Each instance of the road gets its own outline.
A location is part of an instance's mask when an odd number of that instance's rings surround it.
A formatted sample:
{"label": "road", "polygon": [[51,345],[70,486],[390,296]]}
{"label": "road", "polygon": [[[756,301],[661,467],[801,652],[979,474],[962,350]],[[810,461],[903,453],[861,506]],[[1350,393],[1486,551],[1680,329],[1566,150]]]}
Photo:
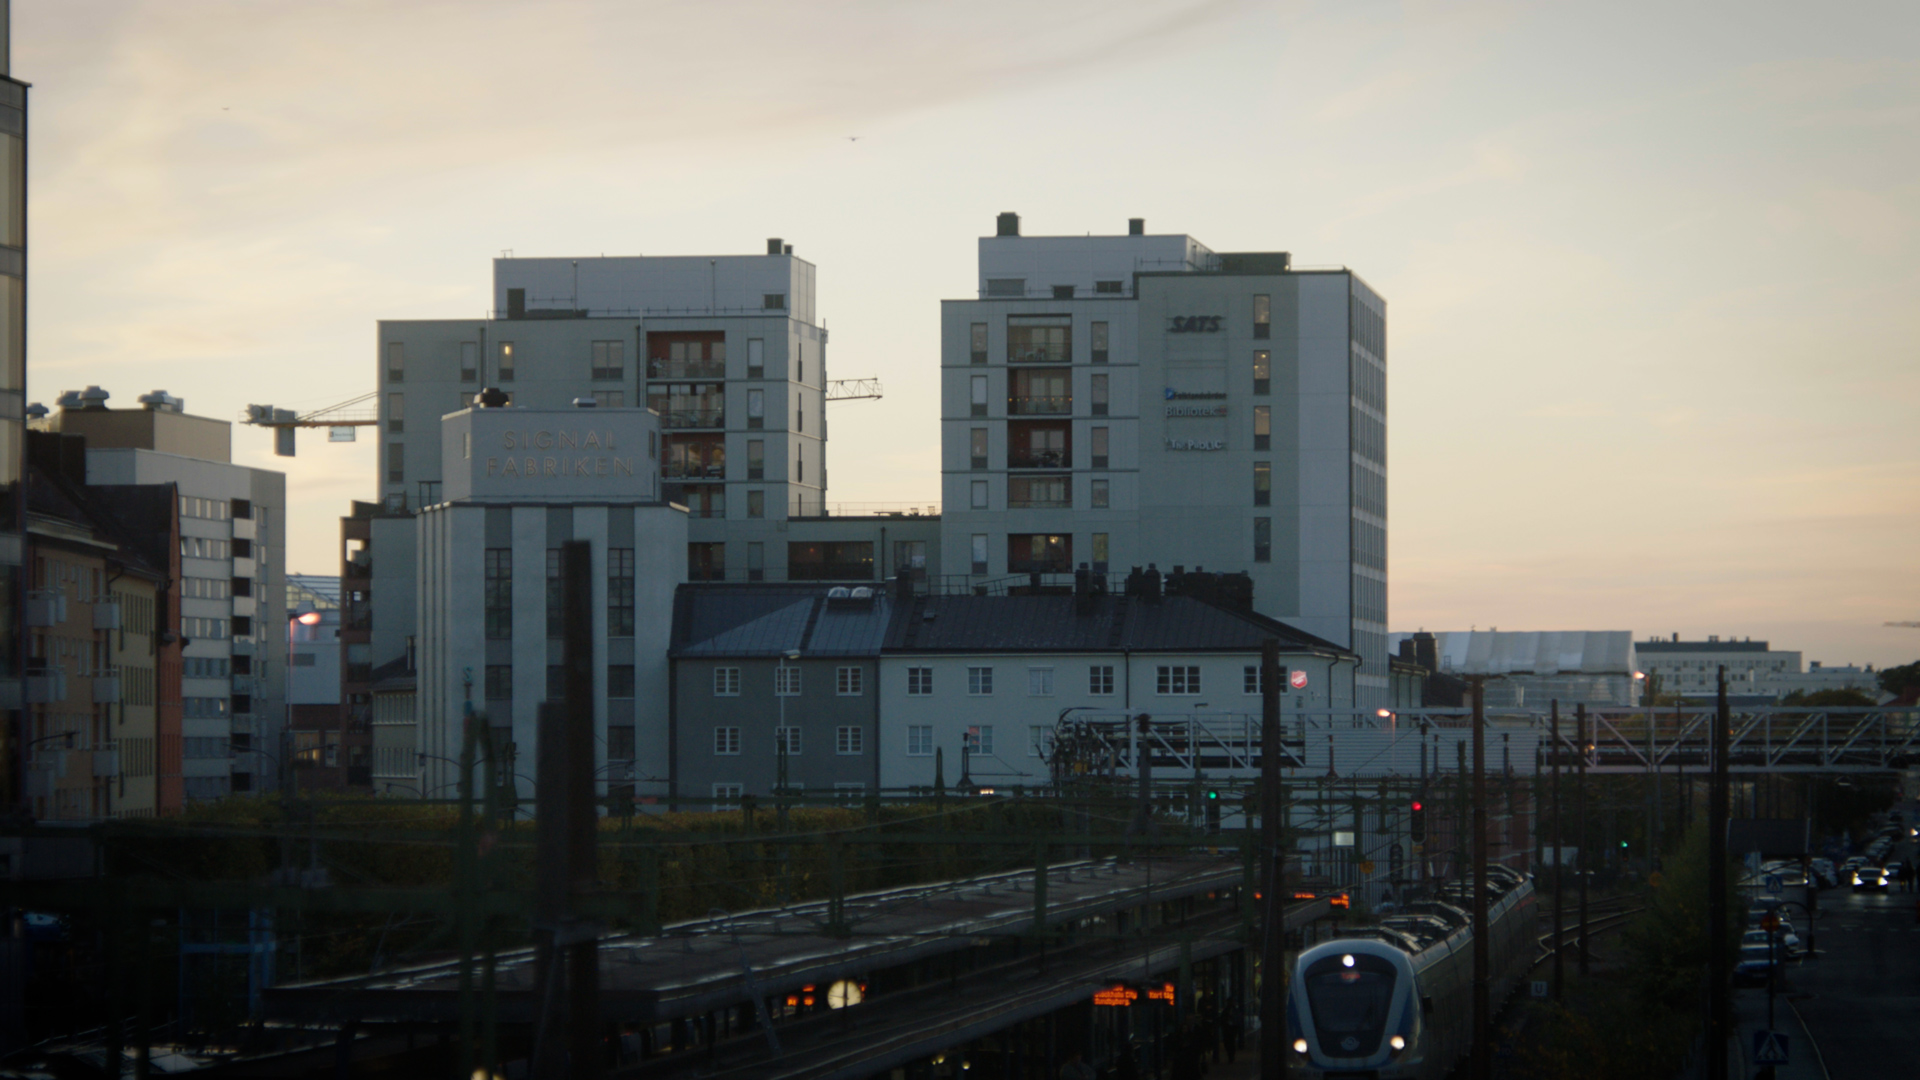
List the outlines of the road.
{"label": "road", "polygon": [[[1915,912],[1920,893],[1905,892],[1905,884],[1896,882],[1889,892],[1854,893],[1845,885],[1819,895],[1818,956],[1789,968],[1795,1004],[1832,1077],[1906,1077],[1920,1073],[1920,925]],[[1909,842],[1895,848],[1895,858],[1913,854],[1914,846]],[[1907,806],[1908,822],[1915,820],[1913,807]]]}

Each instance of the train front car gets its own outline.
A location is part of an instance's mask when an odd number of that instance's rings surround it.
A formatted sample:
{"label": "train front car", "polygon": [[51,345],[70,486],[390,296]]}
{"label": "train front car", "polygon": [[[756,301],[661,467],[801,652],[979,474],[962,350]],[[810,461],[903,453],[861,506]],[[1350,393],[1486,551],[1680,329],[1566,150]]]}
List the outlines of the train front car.
{"label": "train front car", "polygon": [[1289,1060],[1295,1077],[1359,1074],[1395,1080],[1425,1076],[1425,1029],[1420,986],[1408,952],[1386,941],[1356,937],[1338,939],[1310,948],[1298,958],[1288,996]]}

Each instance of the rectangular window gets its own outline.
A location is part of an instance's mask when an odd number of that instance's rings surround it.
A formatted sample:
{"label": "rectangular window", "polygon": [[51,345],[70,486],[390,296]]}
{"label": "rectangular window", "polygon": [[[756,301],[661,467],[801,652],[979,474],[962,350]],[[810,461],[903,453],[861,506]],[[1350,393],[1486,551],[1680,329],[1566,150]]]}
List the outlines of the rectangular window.
{"label": "rectangular window", "polygon": [[1054,693],[1054,669],[1050,667],[1029,669],[1029,696],[1038,697],[1051,697]]}
{"label": "rectangular window", "polygon": [[1110,429],[1106,427],[1092,427],[1090,431],[1090,445],[1091,467],[1097,469],[1109,468],[1110,456]]}
{"label": "rectangular window", "polygon": [[1253,407],[1253,450],[1267,450],[1271,448],[1271,406],[1259,405]]}
{"label": "rectangular window", "polygon": [[1089,670],[1089,694],[1096,696],[1108,696],[1114,693],[1115,668],[1111,665],[1090,665]]}
{"label": "rectangular window", "polygon": [[722,726],[713,728],[713,746],[715,755],[738,755],[741,751],[741,729],[736,726]]}
{"label": "rectangular window", "polygon": [[713,783],[711,787],[713,801],[712,805],[714,810],[721,810],[737,808],[744,791],[743,785],[738,783]]}
{"label": "rectangular window", "polygon": [[1070,284],[1066,285],[1056,285],[1052,286],[1052,295],[1054,299],[1073,299],[1075,295],[1076,286]]}
{"label": "rectangular window", "polygon": [[987,480],[976,480],[971,482],[971,496],[970,509],[988,509],[989,491]]}
{"label": "rectangular window", "polygon": [[1090,503],[1092,508],[1108,508],[1110,504],[1109,481],[1105,479],[1092,479],[1090,483]]}
{"label": "rectangular window", "polygon": [[513,697],[512,665],[485,665],[485,700],[492,702],[512,701]]}
{"label": "rectangular window", "polygon": [[971,534],[971,574],[988,574],[988,534]]}
{"label": "rectangular window", "polygon": [[863,696],[864,668],[857,666],[844,666],[836,668],[836,695],[841,696]]}
{"label": "rectangular window", "polygon": [[786,306],[786,294],[763,294],[763,308],[767,310],[783,310]]}
{"label": "rectangular window", "polygon": [[931,725],[907,725],[907,755],[919,757],[932,756],[934,752],[934,745]]}
{"label": "rectangular window", "polygon": [[836,730],[835,746],[836,754],[846,756],[863,754],[864,750],[864,729],[858,726],[838,726]]}
{"label": "rectangular window", "polygon": [[1045,323],[1022,321],[1022,317],[1014,316],[1009,318],[1008,335],[1008,363],[1072,364],[1071,326],[1062,318],[1048,317]]}
{"label": "rectangular window", "polygon": [[968,667],[968,694],[973,695],[991,695],[993,691],[993,668],[989,666]]}
{"label": "rectangular window", "polygon": [[1036,572],[1047,573],[1072,573],[1072,534],[1008,534],[1008,561],[1007,572],[1015,574]]}
{"label": "rectangular window", "polygon": [[747,342],[747,378],[764,378],[764,340],[759,338],[750,338]]}
{"label": "rectangular window", "polygon": [[1197,695],[1201,693],[1201,683],[1200,668],[1196,665],[1162,665],[1157,667],[1156,684],[1156,692],[1161,695]]}
{"label": "rectangular window", "polygon": [[804,483],[805,479],[804,460],[804,443],[794,443],[796,472],[794,480],[798,483]]}
{"label": "rectangular window", "polygon": [[1269,350],[1255,350],[1253,361],[1253,393],[1257,395],[1266,395],[1270,394],[1271,378],[1271,355]]}
{"label": "rectangular window", "polygon": [[966,740],[969,751],[977,755],[992,755],[994,751],[993,725],[976,725],[967,727]]}
{"label": "rectangular window", "polygon": [[591,343],[591,359],[590,378],[596,380],[619,380],[624,378],[624,342],[619,340],[595,341]]}
{"label": "rectangular window", "polygon": [[1096,294],[1111,295],[1118,295],[1123,293],[1125,284],[1124,280],[1096,280],[1095,285]]}
{"label": "rectangular window", "polygon": [[1262,294],[1252,296],[1253,338],[1258,339],[1270,339],[1271,319],[1270,296]]}
{"label": "rectangular window", "polygon": [[799,432],[804,432],[804,399],[802,395],[796,394],[794,431]]}
{"label": "rectangular window", "polygon": [[[1243,693],[1247,695],[1259,695],[1263,693],[1263,684],[1260,665],[1246,665],[1243,669]],[[1288,667],[1282,666],[1278,669],[1283,689],[1288,675]]]}
{"label": "rectangular window", "polygon": [[390,442],[387,446],[387,477],[389,482],[397,483],[404,482],[405,477],[404,456],[405,444],[400,442]]}
{"label": "rectangular window", "polygon": [[460,381],[466,383],[473,383],[478,381],[479,354],[477,342],[462,342],[460,346]]}
{"label": "rectangular window", "polygon": [[515,366],[515,347],[513,342],[501,342],[498,366],[498,379],[502,382],[514,382]]}
{"label": "rectangular window", "polygon": [[749,581],[764,581],[765,569],[765,547],[764,542],[754,541],[747,544],[747,572]]}
{"label": "rectangular window", "polygon": [[1071,480],[1070,476],[1027,476],[1015,475],[1008,478],[1008,507],[1045,508],[1068,508],[1072,507]]}
{"label": "rectangular window", "polygon": [[752,489],[747,492],[747,517],[751,519],[765,518],[765,491],[757,489]]}
{"label": "rectangular window", "polygon": [[592,397],[597,407],[606,408],[625,408],[625,390],[596,390],[592,392]]}
{"label": "rectangular window", "polygon": [[763,480],[765,476],[765,441],[756,439],[747,441],[747,480]]}
{"label": "rectangular window", "polygon": [[933,693],[933,669],[929,667],[908,667],[907,672],[907,695],[912,696],[927,696]]}
{"label": "rectangular window", "polygon": [[987,417],[988,401],[988,381],[986,376],[979,375],[971,377],[970,386],[970,415],[974,417]]}
{"label": "rectangular window", "polygon": [[607,555],[607,600],[608,636],[613,637],[632,637],[635,632],[635,591],[636,577],[635,548],[609,548]]}
{"label": "rectangular window", "polygon": [[[688,580],[701,581],[721,581],[726,579],[725,542],[689,542],[688,547]],[[707,514],[696,511],[691,516],[724,517],[724,513]]]}
{"label": "rectangular window", "polygon": [[635,733],[633,727],[625,725],[611,725],[607,728],[608,760],[630,761],[635,758]]}
{"label": "rectangular window", "polygon": [[386,346],[386,373],[387,381],[391,383],[400,383],[404,381],[405,357],[404,344],[397,342],[389,342]]}
{"label": "rectangular window", "polygon": [[737,667],[715,667],[713,671],[713,694],[717,697],[739,696],[741,692],[741,669]]}
{"label": "rectangular window", "polygon": [[609,665],[607,669],[607,698],[634,698],[636,691],[636,670],[634,665],[626,664],[624,665]]}
{"label": "rectangular window", "polygon": [[970,430],[970,468],[978,470],[988,468],[988,429],[974,428]]}
{"label": "rectangular window", "polygon": [[1257,563],[1271,562],[1271,531],[1271,518],[1254,518],[1253,560]]}
{"label": "rectangular window", "polygon": [[1109,323],[1105,321],[1096,321],[1091,323],[1091,363],[1102,364],[1109,362]]}
{"label": "rectangular window", "polygon": [[749,429],[763,429],[765,425],[765,402],[764,391],[760,389],[749,389],[747,393],[747,425]]}
{"label": "rectangular window", "polygon": [[775,696],[800,696],[802,687],[801,668],[790,665],[781,665],[775,668]]}
{"label": "rectangular window", "polygon": [[1109,376],[1105,374],[1096,374],[1091,376],[1090,398],[1092,415],[1099,416],[1105,416],[1109,414]]}
{"label": "rectangular window", "polygon": [[1253,506],[1270,506],[1272,491],[1272,468],[1270,462],[1254,462],[1253,467]]}
{"label": "rectangular window", "polygon": [[506,640],[512,637],[513,600],[512,595],[512,550],[507,548],[487,548],[483,553],[483,616],[485,637],[490,640]]}
{"label": "rectangular window", "polygon": [[404,397],[402,393],[395,392],[387,394],[387,425],[390,433],[397,434],[404,432]]}
{"label": "rectangular window", "polygon": [[783,750],[789,756],[800,756],[803,751],[803,732],[799,726],[775,726],[774,731],[774,751],[777,756]]}
{"label": "rectangular window", "polygon": [[975,364],[986,364],[988,356],[988,323],[972,323],[970,329],[970,363]]}
{"label": "rectangular window", "polygon": [[1052,739],[1050,729],[1043,725],[1029,725],[1028,757],[1046,757],[1050,751]]}

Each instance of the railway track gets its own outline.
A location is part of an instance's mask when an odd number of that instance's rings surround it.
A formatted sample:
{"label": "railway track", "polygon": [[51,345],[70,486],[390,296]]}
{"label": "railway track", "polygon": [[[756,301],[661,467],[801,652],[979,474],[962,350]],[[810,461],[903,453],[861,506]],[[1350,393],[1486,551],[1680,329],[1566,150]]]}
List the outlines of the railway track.
{"label": "railway track", "polygon": [[[1638,898],[1620,897],[1598,903],[1590,902],[1587,923],[1589,937],[1619,928],[1646,909],[1645,905],[1627,907],[1638,902]],[[1550,912],[1540,921],[1550,928],[1538,938],[1538,950],[1535,961],[1535,966],[1552,958],[1554,954]],[[1579,923],[1577,917],[1561,926],[1561,950],[1578,949]]]}

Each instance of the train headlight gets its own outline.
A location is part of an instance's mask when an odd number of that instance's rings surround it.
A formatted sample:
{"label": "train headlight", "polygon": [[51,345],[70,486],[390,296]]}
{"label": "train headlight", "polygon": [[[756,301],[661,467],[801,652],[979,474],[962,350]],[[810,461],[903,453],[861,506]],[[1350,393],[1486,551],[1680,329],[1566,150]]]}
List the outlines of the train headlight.
{"label": "train headlight", "polygon": [[1304,1055],[1308,1050],[1308,1042],[1303,1038],[1297,1038],[1291,1046],[1296,1053]]}
{"label": "train headlight", "polygon": [[1393,1035],[1388,1043],[1395,1052],[1404,1050],[1407,1044],[1405,1038],[1400,1035]]}

